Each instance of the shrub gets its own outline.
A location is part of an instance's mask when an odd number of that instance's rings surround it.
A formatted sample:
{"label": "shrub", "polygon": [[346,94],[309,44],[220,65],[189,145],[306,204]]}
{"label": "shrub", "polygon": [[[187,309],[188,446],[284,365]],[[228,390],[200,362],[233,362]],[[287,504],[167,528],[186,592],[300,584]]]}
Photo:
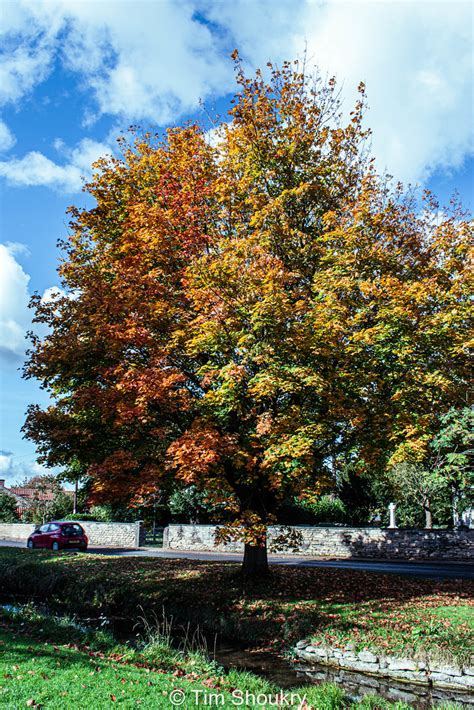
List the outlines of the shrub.
{"label": "shrub", "polygon": [[346,507],[339,497],[331,495],[324,495],[314,503],[302,502],[302,506],[308,510],[314,517],[315,523],[328,523],[333,524],[346,522],[347,514]]}
{"label": "shrub", "polygon": [[88,513],[74,513],[67,515],[64,519],[70,520],[98,522],[123,522],[125,517],[123,513],[114,514],[110,506],[104,505],[100,505],[96,506],[92,506]]}
{"label": "shrub", "polygon": [[94,515],[85,513],[73,513],[62,517],[62,520],[73,521],[97,521],[97,519]]}
{"label": "shrub", "polygon": [[0,494],[0,522],[4,522],[8,523],[13,522],[17,522],[19,518],[17,511],[17,504],[15,498],[7,493],[2,491]]}
{"label": "shrub", "polygon": [[225,522],[229,516],[224,503],[214,503],[210,494],[204,490],[200,490],[195,486],[190,486],[185,488],[175,490],[170,497],[169,502],[169,508],[173,522],[192,523],[218,523]]}
{"label": "shrub", "polygon": [[282,506],[278,518],[279,522],[287,524],[305,524],[309,525],[322,524],[339,524],[348,522],[348,515],[346,507],[342,500],[338,497],[334,495],[323,495],[322,497],[313,502],[302,500],[296,498],[292,501]]}

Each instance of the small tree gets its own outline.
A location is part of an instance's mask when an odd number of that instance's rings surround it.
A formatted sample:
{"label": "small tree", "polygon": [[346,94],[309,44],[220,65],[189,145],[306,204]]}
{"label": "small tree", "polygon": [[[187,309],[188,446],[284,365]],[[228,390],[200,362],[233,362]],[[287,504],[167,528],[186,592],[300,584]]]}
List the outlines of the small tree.
{"label": "small tree", "polygon": [[23,519],[38,523],[43,523],[49,519],[60,519],[72,512],[73,508],[73,500],[72,496],[64,491],[61,485],[59,478],[51,474],[36,477],[30,481],[25,481],[23,484],[33,489],[33,496],[30,507],[26,509],[23,515]]}
{"label": "small tree", "polygon": [[473,505],[474,493],[474,410],[471,406],[459,409],[453,408],[440,418],[440,431],[434,439],[431,448],[433,452],[433,468],[445,478],[451,489],[453,521],[455,527],[459,522],[459,515],[462,510]]}
{"label": "small tree", "polygon": [[449,488],[446,479],[436,471],[426,469],[422,465],[408,462],[404,462],[394,466],[389,475],[394,489],[399,498],[410,503],[421,505],[425,515],[425,527],[430,530],[433,526],[433,507],[434,503],[449,495]]}
{"label": "small tree", "polygon": [[73,512],[73,496],[62,490],[60,490],[55,493],[52,501],[50,501],[47,507],[47,514],[50,519],[60,519],[66,517]]}
{"label": "small tree", "polygon": [[13,496],[3,491],[0,491],[0,522],[10,523],[12,522],[16,522],[20,519],[17,511],[17,502]]}

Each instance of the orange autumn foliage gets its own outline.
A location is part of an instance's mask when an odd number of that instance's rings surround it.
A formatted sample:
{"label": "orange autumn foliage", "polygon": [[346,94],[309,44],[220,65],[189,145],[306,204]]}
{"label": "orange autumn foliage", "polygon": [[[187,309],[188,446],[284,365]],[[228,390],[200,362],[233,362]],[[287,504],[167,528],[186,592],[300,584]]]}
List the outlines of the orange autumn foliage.
{"label": "orange autumn foliage", "polygon": [[260,540],[284,497],[322,490],[340,460],[359,460],[361,467],[376,469],[404,459],[422,459],[438,414],[464,400],[469,377],[471,221],[455,203],[450,212],[440,212],[432,196],[425,195],[422,210],[402,188],[377,175],[368,154],[363,122],[365,86],[346,126],[342,125],[335,81],[305,76],[297,62],[247,78],[236,56],[238,90],[228,123],[219,126],[213,146],[196,124],[168,130],[164,137],[136,133],[132,143],[121,141],[122,157],[99,161],[87,190],[97,203],[91,210],[71,209],[71,236],[63,243],[64,257],[59,270],[68,295],[46,304],[35,298],[36,319],[50,326],[44,339],[35,338],[25,375],[38,378],[54,397],[50,409],[30,408],[24,431],[36,442],[43,462],[63,466],[75,459],[91,477],[96,497],[141,498],[175,480],[205,488],[229,503],[236,516],[230,535],[243,523],[246,539]]}

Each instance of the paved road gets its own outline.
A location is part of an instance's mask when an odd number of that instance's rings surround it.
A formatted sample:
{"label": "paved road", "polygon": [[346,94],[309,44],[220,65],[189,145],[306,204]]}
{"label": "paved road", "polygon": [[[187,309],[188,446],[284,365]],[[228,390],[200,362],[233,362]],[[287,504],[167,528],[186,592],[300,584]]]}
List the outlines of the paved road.
{"label": "paved road", "polygon": [[[474,564],[455,562],[412,562],[390,561],[354,560],[324,560],[307,557],[269,555],[270,564],[300,567],[331,567],[341,569],[347,569],[368,571],[376,573],[385,573],[435,579],[474,579]],[[154,548],[126,549],[122,548],[104,548],[90,546],[89,552],[95,554],[122,556],[166,558],[177,559],[193,559],[207,561],[231,561],[238,562],[243,558],[238,554],[185,551],[171,551]],[[0,547],[26,547],[24,542],[0,540]]]}

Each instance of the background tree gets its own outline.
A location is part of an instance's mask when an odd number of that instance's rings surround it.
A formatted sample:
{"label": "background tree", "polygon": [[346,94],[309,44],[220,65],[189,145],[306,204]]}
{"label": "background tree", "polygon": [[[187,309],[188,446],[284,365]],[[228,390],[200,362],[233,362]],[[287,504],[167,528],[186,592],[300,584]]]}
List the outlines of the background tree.
{"label": "background tree", "polygon": [[207,523],[225,523],[229,516],[227,511],[228,507],[228,502],[223,502],[215,504],[213,500],[213,495],[193,485],[186,487],[177,489],[171,494],[168,504],[169,509],[173,522],[181,522],[198,524]]}
{"label": "background tree", "polygon": [[433,507],[443,501],[449,494],[448,482],[439,472],[426,469],[420,464],[405,462],[396,465],[391,471],[390,477],[392,481],[393,488],[399,500],[405,501],[421,507],[425,515],[425,528],[432,529],[433,525]]}
{"label": "background tree", "polygon": [[440,417],[440,428],[432,443],[432,456],[431,465],[445,479],[451,490],[451,497],[453,520],[455,527],[459,524],[461,511],[474,505],[474,409],[470,407],[463,407],[458,409],[452,408]]}
{"label": "background tree", "polygon": [[116,498],[137,503],[175,483],[211,492],[216,502],[226,504],[233,521],[220,529],[220,539],[238,538],[245,543],[244,569],[250,573],[266,568],[266,530],[285,498],[312,496],[325,490],[335,462],[343,458],[367,473],[404,460],[420,461],[426,453],[437,411],[444,412],[464,397],[469,372],[466,345],[468,329],[468,256],[471,226],[459,209],[439,218],[435,202],[427,198],[423,213],[410,197],[377,176],[368,158],[362,121],[365,102],[364,86],[347,126],[342,125],[336,82],[308,76],[297,62],[247,78],[235,54],[238,90],[229,123],[219,127],[217,145],[211,146],[196,125],[168,131],[164,138],[139,134],[131,145],[122,142],[123,158],[98,161],[96,178],[86,188],[98,205],[90,210],[72,210],[71,233],[60,270],[65,288],[75,293],[46,304],[35,298],[36,319],[49,325],[49,333],[41,342],[35,337],[25,376],[39,378],[56,400],[49,409],[30,408],[25,426],[26,435],[35,440],[43,463],[63,466],[75,459],[85,466],[96,502]]}
{"label": "background tree", "polygon": [[18,522],[19,518],[17,508],[17,504],[15,498],[7,493],[0,491],[0,522],[10,523],[13,522]]}
{"label": "background tree", "polygon": [[43,523],[49,520],[56,519],[60,519],[73,512],[73,498],[72,494],[65,491],[62,487],[60,478],[54,475],[42,475],[25,482],[33,491],[33,495],[29,507],[24,510],[22,517],[25,521],[29,521],[37,523]]}
{"label": "background tree", "polygon": [[[453,408],[438,418],[438,431],[433,437],[423,460],[415,464],[408,462],[396,465],[391,471],[388,477],[390,499],[394,496],[402,503],[401,518],[416,519],[416,509],[423,509],[425,516],[425,528],[432,528],[434,513],[438,523],[447,521],[450,514],[454,525],[459,525],[460,513],[472,504],[474,481],[473,477],[474,447],[474,412],[472,408],[466,407],[458,409]],[[411,510],[403,510],[408,506]]]}
{"label": "background tree", "polygon": [[345,524],[366,526],[375,522],[382,523],[384,514],[390,501],[385,499],[382,485],[383,479],[380,471],[368,469],[359,474],[356,466],[349,465],[341,470],[337,483],[337,493],[346,510]]}

